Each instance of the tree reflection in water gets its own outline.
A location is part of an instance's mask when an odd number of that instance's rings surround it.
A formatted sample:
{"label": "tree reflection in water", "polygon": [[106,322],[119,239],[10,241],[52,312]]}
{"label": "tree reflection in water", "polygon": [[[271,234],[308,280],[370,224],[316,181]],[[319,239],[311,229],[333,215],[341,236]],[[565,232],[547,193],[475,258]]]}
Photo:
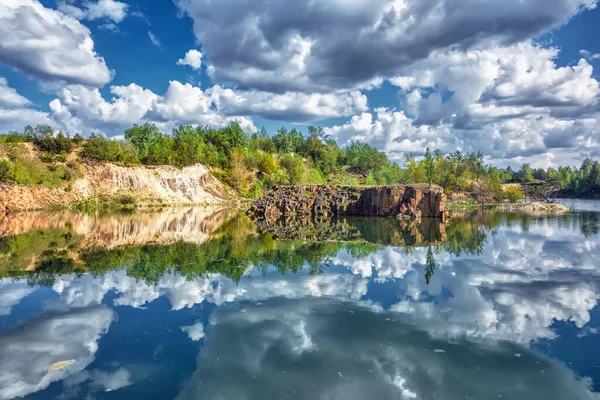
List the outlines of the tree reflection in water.
{"label": "tree reflection in water", "polygon": [[[89,272],[94,276],[100,276],[111,270],[126,269],[128,275],[149,284],[155,283],[166,274],[177,274],[191,280],[213,274],[220,274],[237,282],[254,267],[265,273],[271,267],[282,273],[297,273],[307,266],[309,274],[321,274],[332,264],[332,260],[342,249],[355,258],[362,258],[387,246],[398,247],[408,254],[418,247],[428,247],[425,259],[425,281],[429,284],[436,270],[435,253],[444,251],[456,256],[467,254],[480,255],[489,235],[493,235],[501,224],[512,225],[518,223],[525,232],[532,226],[543,225],[553,219],[558,225],[579,229],[587,236],[598,234],[597,213],[576,213],[546,216],[532,216],[487,211],[456,215],[448,220],[424,219],[419,223],[389,219],[348,218],[321,220],[306,220],[252,221],[244,215],[209,214],[210,224],[203,223],[198,213],[186,210],[186,217],[172,212],[168,218],[152,217],[160,222],[160,231],[140,228],[139,218],[135,215],[114,220],[90,241],[87,233],[81,234],[69,219],[58,228],[55,224],[46,229],[36,229],[20,234],[0,238],[0,276],[27,280],[28,284],[50,286],[58,275]],[[117,237],[124,245],[114,248],[111,240],[97,240],[100,236]],[[168,233],[158,240],[150,240],[159,236]]]}

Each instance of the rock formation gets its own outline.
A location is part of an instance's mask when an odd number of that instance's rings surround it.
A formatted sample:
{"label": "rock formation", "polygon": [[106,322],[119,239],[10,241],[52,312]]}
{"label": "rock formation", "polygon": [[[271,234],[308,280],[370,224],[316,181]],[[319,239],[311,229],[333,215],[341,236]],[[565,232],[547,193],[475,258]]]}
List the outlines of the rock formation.
{"label": "rock formation", "polygon": [[445,205],[446,197],[441,187],[433,185],[431,186],[391,186],[369,187],[343,186],[281,186],[275,187],[264,196],[253,203],[249,211],[251,215],[272,219],[284,216],[309,217],[352,216],[395,217],[417,219],[422,217],[431,218],[443,218],[445,211]]}

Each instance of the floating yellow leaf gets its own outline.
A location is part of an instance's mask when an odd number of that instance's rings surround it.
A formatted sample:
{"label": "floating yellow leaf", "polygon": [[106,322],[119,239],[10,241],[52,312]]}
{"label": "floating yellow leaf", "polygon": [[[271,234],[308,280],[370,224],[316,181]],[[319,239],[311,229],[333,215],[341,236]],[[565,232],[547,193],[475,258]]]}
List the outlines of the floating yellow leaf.
{"label": "floating yellow leaf", "polygon": [[75,362],[74,358],[70,360],[58,361],[44,368],[44,371],[52,372],[61,370],[75,363]]}

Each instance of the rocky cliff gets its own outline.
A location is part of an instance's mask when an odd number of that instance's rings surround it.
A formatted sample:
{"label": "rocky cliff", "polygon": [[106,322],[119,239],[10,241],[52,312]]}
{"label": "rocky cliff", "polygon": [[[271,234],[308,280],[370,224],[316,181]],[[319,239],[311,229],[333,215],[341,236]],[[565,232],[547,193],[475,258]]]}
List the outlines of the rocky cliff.
{"label": "rocky cliff", "polygon": [[271,219],[283,216],[313,217],[341,216],[366,216],[412,218],[426,217],[431,218],[442,218],[445,213],[445,205],[446,197],[441,187],[433,185],[428,187],[416,186],[392,186],[370,187],[340,186],[283,186],[275,187],[264,196],[253,203],[250,209],[250,214]]}
{"label": "rocky cliff", "polygon": [[144,166],[135,166],[129,167],[107,163],[103,164],[80,164],[79,169],[80,178],[73,181],[68,190],[63,187],[55,188],[39,186],[19,186],[0,182],[0,211],[37,210],[49,207],[63,207],[98,196],[110,197],[125,194],[133,196],[137,205],[164,205],[221,204],[234,197],[221,182],[216,179],[205,166],[199,165],[178,169],[167,166],[150,167]]}

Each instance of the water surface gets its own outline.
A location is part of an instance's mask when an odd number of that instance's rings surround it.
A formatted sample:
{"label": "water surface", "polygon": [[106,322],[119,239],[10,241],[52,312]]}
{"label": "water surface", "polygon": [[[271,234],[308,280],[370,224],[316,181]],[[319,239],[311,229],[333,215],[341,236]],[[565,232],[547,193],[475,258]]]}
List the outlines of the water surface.
{"label": "water surface", "polygon": [[[560,216],[531,216],[486,212],[458,215],[448,221],[425,220],[418,224],[382,219],[255,221],[228,211],[212,209],[172,209],[162,212],[94,216],[68,213],[12,215],[0,218],[0,398],[262,399],[599,399],[600,386],[600,316],[599,213],[595,204]],[[69,361],[63,369],[53,371],[46,368],[59,361]]]}

